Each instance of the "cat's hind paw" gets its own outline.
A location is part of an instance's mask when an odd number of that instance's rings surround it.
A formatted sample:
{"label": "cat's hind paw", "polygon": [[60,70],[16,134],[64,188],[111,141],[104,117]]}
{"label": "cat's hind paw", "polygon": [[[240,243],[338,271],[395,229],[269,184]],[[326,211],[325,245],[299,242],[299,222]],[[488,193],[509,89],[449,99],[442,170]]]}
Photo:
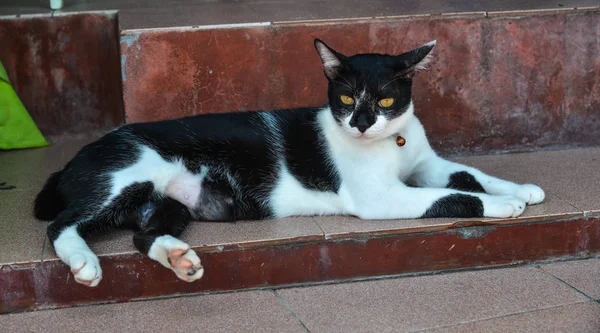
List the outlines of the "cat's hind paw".
{"label": "cat's hind paw", "polygon": [[153,259],[156,260],[164,266],[171,269],[176,275],[180,279],[187,282],[192,282],[201,278],[204,274],[204,270],[200,260],[195,251],[191,249],[189,245],[171,236],[166,235],[157,238],[151,247],[148,256]]}
{"label": "cat's hind paw", "polygon": [[74,276],[75,282],[91,287],[96,287],[102,279],[102,271],[100,267],[99,260],[92,252],[76,252],[69,257],[69,265]]}
{"label": "cat's hind paw", "polygon": [[539,186],[531,184],[523,184],[525,185],[520,185],[514,195],[525,201],[529,205],[533,205],[541,203],[545,198],[545,194],[543,190]]}
{"label": "cat's hind paw", "polygon": [[484,217],[505,218],[516,217],[522,214],[526,206],[526,202],[519,198],[511,196],[486,196],[486,198],[482,199],[484,211]]}

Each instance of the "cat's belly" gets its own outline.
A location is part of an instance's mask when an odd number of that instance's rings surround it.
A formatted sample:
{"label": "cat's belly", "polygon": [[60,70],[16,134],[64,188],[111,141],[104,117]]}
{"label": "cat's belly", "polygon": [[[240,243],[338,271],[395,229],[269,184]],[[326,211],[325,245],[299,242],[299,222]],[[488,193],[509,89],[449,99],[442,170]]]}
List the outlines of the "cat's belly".
{"label": "cat's belly", "polygon": [[151,182],[156,192],[172,198],[190,208],[195,207],[202,190],[202,182],[207,170],[195,175],[185,168],[182,162],[178,161],[165,161],[155,150],[142,145],[139,160],[127,167],[111,174],[112,182],[109,196],[103,205],[108,205],[116,197],[121,194],[124,189],[136,183]]}
{"label": "cat's belly", "polygon": [[317,191],[305,188],[289,171],[284,165],[280,169],[279,176],[274,188],[269,198],[269,205],[274,216],[278,218],[290,216],[329,215],[346,213],[345,206],[338,193]]}

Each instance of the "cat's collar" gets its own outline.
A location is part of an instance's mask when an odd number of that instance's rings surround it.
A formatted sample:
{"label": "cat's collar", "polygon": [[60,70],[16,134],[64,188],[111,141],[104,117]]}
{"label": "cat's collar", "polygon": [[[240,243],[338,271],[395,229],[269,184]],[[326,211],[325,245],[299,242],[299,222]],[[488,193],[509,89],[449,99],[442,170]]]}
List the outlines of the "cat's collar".
{"label": "cat's collar", "polygon": [[402,137],[399,133],[395,135],[395,141],[398,147],[401,147],[405,145],[406,143],[406,139],[403,137]]}

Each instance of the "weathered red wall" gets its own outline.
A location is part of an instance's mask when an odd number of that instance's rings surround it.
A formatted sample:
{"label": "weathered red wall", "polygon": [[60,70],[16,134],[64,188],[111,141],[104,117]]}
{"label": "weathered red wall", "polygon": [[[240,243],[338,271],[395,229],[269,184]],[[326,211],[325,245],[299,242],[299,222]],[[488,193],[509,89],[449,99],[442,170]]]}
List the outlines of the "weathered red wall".
{"label": "weathered red wall", "polygon": [[12,84],[26,107],[42,132],[51,139],[61,140],[108,130],[124,122],[119,54],[118,31],[116,14],[94,14],[26,17],[0,20],[0,59],[7,70]]}
{"label": "weathered red wall", "polygon": [[417,113],[424,124],[434,147],[444,153],[472,153],[507,150],[525,150],[538,147],[594,145],[600,144],[600,11],[565,11],[491,15],[433,16],[376,20],[351,20],[298,23],[216,30],[169,30],[149,32],[127,32],[120,36],[124,69],[124,97],[127,122],[149,121],[206,113],[323,105],[326,101],[326,83],[318,57],[313,47],[313,38],[318,37],[345,54],[368,52],[401,53],[434,39],[438,40],[430,70],[416,78],[414,90]]}

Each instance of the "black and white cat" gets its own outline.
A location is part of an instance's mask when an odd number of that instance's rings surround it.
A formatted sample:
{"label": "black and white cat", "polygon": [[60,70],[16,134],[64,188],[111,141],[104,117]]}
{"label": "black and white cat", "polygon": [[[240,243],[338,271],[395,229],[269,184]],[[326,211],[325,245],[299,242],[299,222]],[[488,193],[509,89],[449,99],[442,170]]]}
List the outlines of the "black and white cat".
{"label": "black and white cat", "polygon": [[197,254],[185,243],[176,238],[190,221],[229,221],[307,215],[347,214],[366,219],[393,219],[431,217],[516,217],[524,211],[526,204],[537,204],[544,200],[544,191],[536,185],[520,185],[489,176],[478,170],[442,159],[431,149],[422,126],[414,114],[411,91],[413,75],[424,68],[435,41],[400,55],[362,54],[346,57],[315,39],[315,46],[321,58],[328,83],[329,105],[323,108],[305,108],[267,112],[251,112],[203,115],[174,120],[124,125],[81,149],[63,170],[52,175],[36,199],[35,214],[39,219],[55,221],[48,227],[48,234],[58,255],[71,269],[77,282],[95,287],[102,277],[99,261],[83,239],[89,232],[113,228],[132,228],[136,231],[133,240],[137,249],[171,270],[182,280],[195,281],[204,274]]}

